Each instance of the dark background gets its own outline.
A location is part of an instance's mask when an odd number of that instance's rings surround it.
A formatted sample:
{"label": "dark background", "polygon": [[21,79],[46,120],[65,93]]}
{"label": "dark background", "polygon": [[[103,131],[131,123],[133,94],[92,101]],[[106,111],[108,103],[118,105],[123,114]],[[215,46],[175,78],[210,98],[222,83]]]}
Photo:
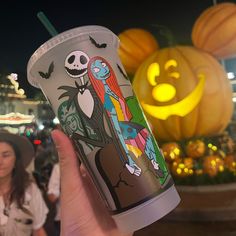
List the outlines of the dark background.
{"label": "dark background", "polygon": [[[62,0],[55,1],[51,0],[46,1],[28,0],[9,1],[4,1],[4,6],[1,6],[0,13],[0,77],[13,72],[18,73],[21,87],[25,88],[28,97],[33,97],[36,90],[30,86],[26,78],[26,73],[27,63],[30,57],[38,47],[50,38],[49,34],[37,17],[38,11],[43,11],[59,33],[75,27],[86,25],[101,25],[108,28],[117,34],[128,28],[137,27],[143,28],[149,30],[156,36],[161,47],[166,47],[167,40],[160,34],[159,30],[155,25],[163,25],[170,30],[175,40],[179,44],[186,44],[191,45],[191,31],[194,23],[199,15],[207,8],[213,5],[214,1],[210,0],[184,1],[151,0],[133,1],[129,0],[123,1],[94,1],[88,0],[84,1]],[[217,3],[226,2],[223,0],[218,0]],[[236,2],[235,0],[230,2]]]}

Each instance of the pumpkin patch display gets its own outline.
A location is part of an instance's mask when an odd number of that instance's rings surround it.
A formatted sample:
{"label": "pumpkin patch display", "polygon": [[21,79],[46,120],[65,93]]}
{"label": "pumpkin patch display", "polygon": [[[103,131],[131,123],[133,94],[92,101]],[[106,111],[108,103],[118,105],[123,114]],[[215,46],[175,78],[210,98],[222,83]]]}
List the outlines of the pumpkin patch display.
{"label": "pumpkin patch display", "polygon": [[147,58],[139,67],[135,74],[133,82],[133,87],[147,118],[152,125],[154,134],[157,139],[161,141],[177,141],[194,137],[209,136],[215,135],[221,133],[227,126],[231,118],[233,109],[232,94],[232,89],[224,69],[214,57],[207,53],[194,47],[188,46],[178,46],[160,49]]}
{"label": "pumpkin patch display", "polygon": [[236,4],[228,2],[220,3],[212,6],[206,9],[197,19],[194,24],[192,31],[192,41],[194,46],[210,53],[219,59],[229,58],[236,55],[236,42],[235,38],[236,32],[236,28],[234,27],[236,24]]}
{"label": "pumpkin patch display", "polygon": [[159,47],[159,45],[157,41],[154,37],[149,31],[139,28],[132,28],[124,31],[119,34],[118,36],[120,40],[120,46],[118,50],[118,53],[122,63],[125,69],[128,74],[134,74],[140,64],[151,54],[156,51]]}

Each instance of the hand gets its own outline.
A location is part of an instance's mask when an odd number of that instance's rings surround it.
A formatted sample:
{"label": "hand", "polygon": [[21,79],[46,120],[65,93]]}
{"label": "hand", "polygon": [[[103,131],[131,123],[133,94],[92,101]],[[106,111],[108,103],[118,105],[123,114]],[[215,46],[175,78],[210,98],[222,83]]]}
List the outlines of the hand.
{"label": "hand", "polygon": [[60,165],[61,183],[61,235],[66,236],[105,236],[122,236],[126,235],[119,231],[104,205],[91,179],[83,166],[79,166],[75,152],[69,138],[60,130],[52,130],[52,136],[58,152]]}

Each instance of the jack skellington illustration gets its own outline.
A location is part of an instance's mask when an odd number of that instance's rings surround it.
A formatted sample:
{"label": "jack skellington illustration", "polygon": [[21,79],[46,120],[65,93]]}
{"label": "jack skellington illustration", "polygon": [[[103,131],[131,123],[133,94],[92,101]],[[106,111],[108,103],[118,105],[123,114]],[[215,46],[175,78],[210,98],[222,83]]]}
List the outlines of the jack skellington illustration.
{"label": "jack skellington illustration", "polygon": [[[96,147],[103,147],[107,144],[112,142],[112,138],[108,135],[105,129],[104,122],[104,110],[103,105],[97,97],[93,87],[89,81],[87,74],[87,68],[89,60],[89,56],[82,51],[77,50],[72,52],[66,57],[65,62],[65,69],[70,78],[74,79],[75,83],[75,87],[67,86],[61,86],[57,89],[65,90],[65,92],[58,98],[61,99],[68,96],[68,109],[74,104],[79,115],[81,123],[80,124],[84,134],[84,136],[77,132],[72,133],[73,140],[79,140]],[[93,131],[94,135],[91,137],[90,133],[91,129]]]}

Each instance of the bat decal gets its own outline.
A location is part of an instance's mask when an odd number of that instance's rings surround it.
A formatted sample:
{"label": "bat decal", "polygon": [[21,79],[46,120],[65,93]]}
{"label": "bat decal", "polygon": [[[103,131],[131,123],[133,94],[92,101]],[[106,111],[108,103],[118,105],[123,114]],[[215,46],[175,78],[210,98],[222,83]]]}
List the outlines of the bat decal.
{"label": "bat decal", "polygon": [[93,44],[98,48],[106,48],[107,46],[107,44],[105,43],[100,44],[95,41],[90,35],[89,38],[92,44]]}
{"label": "bat decal", "polygon": [[54,70],[54,63],[52,62],[49,67],[48,70],[48,72],[44,72],[46,73],[40,71],[38,72],[41,77],[45,79],[49,79],[51,75]]}

